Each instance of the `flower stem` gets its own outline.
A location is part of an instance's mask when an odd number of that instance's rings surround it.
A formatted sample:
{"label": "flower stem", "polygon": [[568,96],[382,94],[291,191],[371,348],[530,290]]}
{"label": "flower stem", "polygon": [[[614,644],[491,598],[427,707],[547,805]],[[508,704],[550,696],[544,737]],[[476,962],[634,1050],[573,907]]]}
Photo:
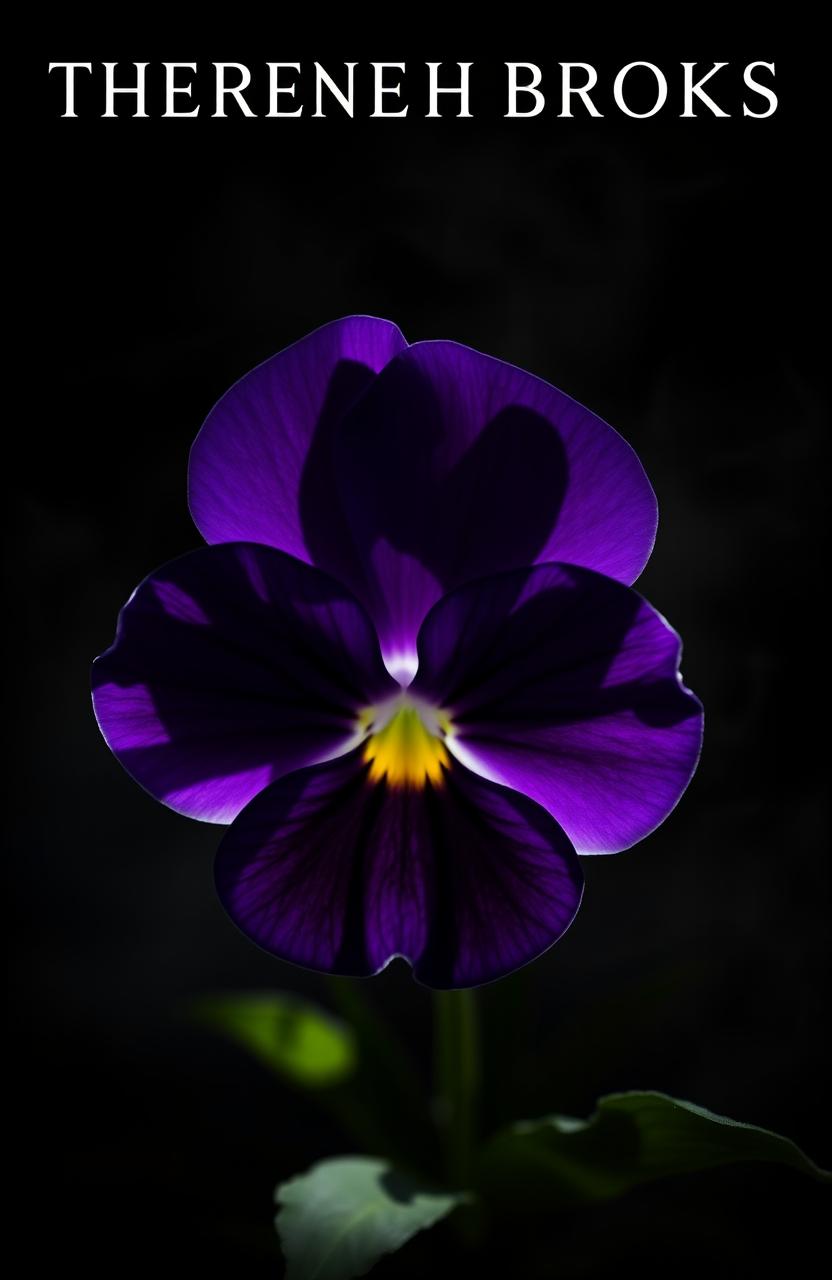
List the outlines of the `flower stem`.
{"label": "flower stem", "polygon": [[435,1028],[435,1074],[437,1098],[437,1115],[442,1141],[446,1176],[452,1185],[465,1189],[469,1181],[477,1121],[477,1104],[480,1080],[479,1033],[475,992],[470,989],[437,991],[434,998]]}

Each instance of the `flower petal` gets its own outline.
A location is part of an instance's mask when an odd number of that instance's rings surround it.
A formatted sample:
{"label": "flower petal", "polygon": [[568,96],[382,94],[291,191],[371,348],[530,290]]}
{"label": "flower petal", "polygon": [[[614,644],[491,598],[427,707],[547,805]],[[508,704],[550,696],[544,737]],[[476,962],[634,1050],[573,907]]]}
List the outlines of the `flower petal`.
{"label": "flower petal", "polygon": [[350,555],[350,540],[340,512],[331,461],[332,433],[346,410],[364,392],[387,362],[407,345],[398,328],[390,322],[366,316],[351,316],[326,325],[269,359],[241,378],[211,410],[192,447],[189,464],[189,504],[195,523],[209,544],[240,540],[265,543],[326,570],[348,583],[361,575]]}
{"label": "flower petal", "polygon": [[344,507],[363,564],[372,566],[369,585],[346,579],[374,618],[385,654],[413,652],[419,623],[442,593],[487,574],[553,560],[580,564],[629,584],[638,576],[652,550],[657,520],[655,496],[635,453],[614,429],[553,386],[513,366],[449,341],[417,343],[396,356],[370,385],[345,419],[335,439],[336,469]]}
{"label": "flower petal", "polygon": [[577,911],[583,884],[578,859],[560,828],[539,806],[518,793],[478,777],[456,762],[445,774],[442,784],[421,789],[369,782],[360,750],[277,781],[240,813],[220,845],[215,877],[222,902],[238,926],[261,946],[281,958],[319,970],[351,975],[372,975],[398,954],[410,962],[418,979],[433,987],[471,986],[498,978],[538,956],[563,934]]}
{"label": "flower petal", "polygon": [[321,572],[273,549],[251,544],[233,543],[199,549],[158,569],[139,586],[121,612],[115,643],[93,666],[94,705],[99,724],[110,747],[131,775],[160,800],[187,816],[228,823],[251,798],[280,775],[351,748],[359,711],[397,688],[383,666],[375,632],[363,609],[344,589]]}
{"label": "flower petal", "polygon": [[675,632],[637,593],[608,578],[571,565],[551,564],[482,580],[446,596],[427,617],[418,640],[419,669],[412,690],[445,708],[454,728],[447,745],[478,772],[522,791],[543,805],[563,827],[579,853],[615,852],[634,844],[661,823],[679,799],[695,769],[701,744],[702,712],[700,703],[681,683],[678,668],[681,644]]}

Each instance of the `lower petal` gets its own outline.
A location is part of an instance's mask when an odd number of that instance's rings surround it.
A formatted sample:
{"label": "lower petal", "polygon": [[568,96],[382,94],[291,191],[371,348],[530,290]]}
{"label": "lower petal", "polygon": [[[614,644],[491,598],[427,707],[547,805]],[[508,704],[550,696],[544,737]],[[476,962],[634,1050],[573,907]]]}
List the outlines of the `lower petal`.
{"label": "lower petal", "polygon": [[220,898],[237,925],[260,946],[283,959],[322,971],[358,976],[375,974],[397,955],[407,959],[420,981],[437,988],[472,986],[498,978],[534,959],[565,932],[579,906],[583,880],[575,852],[561,829],[543,809],[523,795],[478,777],[457,763],[444,773],[442,783],[419,788],[370,783],[360,750],[334,761],[306,769],[277,781],[252,801],[229,829],[217,856],[216,877]]}

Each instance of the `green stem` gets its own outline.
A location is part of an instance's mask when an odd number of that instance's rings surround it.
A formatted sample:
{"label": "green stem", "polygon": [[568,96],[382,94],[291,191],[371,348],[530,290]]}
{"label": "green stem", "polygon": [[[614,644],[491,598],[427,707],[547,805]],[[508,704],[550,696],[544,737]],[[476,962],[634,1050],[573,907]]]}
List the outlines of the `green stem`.
{"label": "green stem", "polygon": [[435,992],[435,1061],[438,1119],[442,1140],[446,1175],[453,1186],[465,1188],[470,1180],[473,1149],[477,1134],[477,1105],[480,1081],[479,1032],[475,994],[472,989]]}
{"label": "green stem", "polygon": [[339,1012],[350,1025],[358,1042],[359,1071],[341,1086],[354,1128],[356,1119],[365,1126],[363,1145],[370,1154],[389,1156],[400,1166],[422,1174],[430,1171],[435,1162],[433,1135],[423,1121],[427,1102],[423,1078],[416,1070],[407,1051],[395,1035],[389,1021],[381,1017],[368,997],[367,988],[354,979],[332,977],[327,980],[330,996]]}

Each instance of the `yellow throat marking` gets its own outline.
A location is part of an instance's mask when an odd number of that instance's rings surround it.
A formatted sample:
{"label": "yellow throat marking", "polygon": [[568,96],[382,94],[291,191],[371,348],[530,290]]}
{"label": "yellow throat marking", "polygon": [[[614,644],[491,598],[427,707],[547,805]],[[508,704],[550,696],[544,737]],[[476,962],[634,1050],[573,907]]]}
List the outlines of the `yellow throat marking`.
{"label": "yellow throat marking", "polygon": [[[364,760],[370,763],[369,780],[375,783],[385,778],[389,786],[422,788],[429,782],[435,785],[442,785],[444,768],[450,766],[450,756],[441,736],[448,732],[450,726],[446,716],[442,712],[429,713],[428,722],[418,706],[406,701],[396,707],[379,728],[370,733],[364,751]],[[370,728],[378,723],[374,712],[366,712],[362,717],[363,727]]]}

